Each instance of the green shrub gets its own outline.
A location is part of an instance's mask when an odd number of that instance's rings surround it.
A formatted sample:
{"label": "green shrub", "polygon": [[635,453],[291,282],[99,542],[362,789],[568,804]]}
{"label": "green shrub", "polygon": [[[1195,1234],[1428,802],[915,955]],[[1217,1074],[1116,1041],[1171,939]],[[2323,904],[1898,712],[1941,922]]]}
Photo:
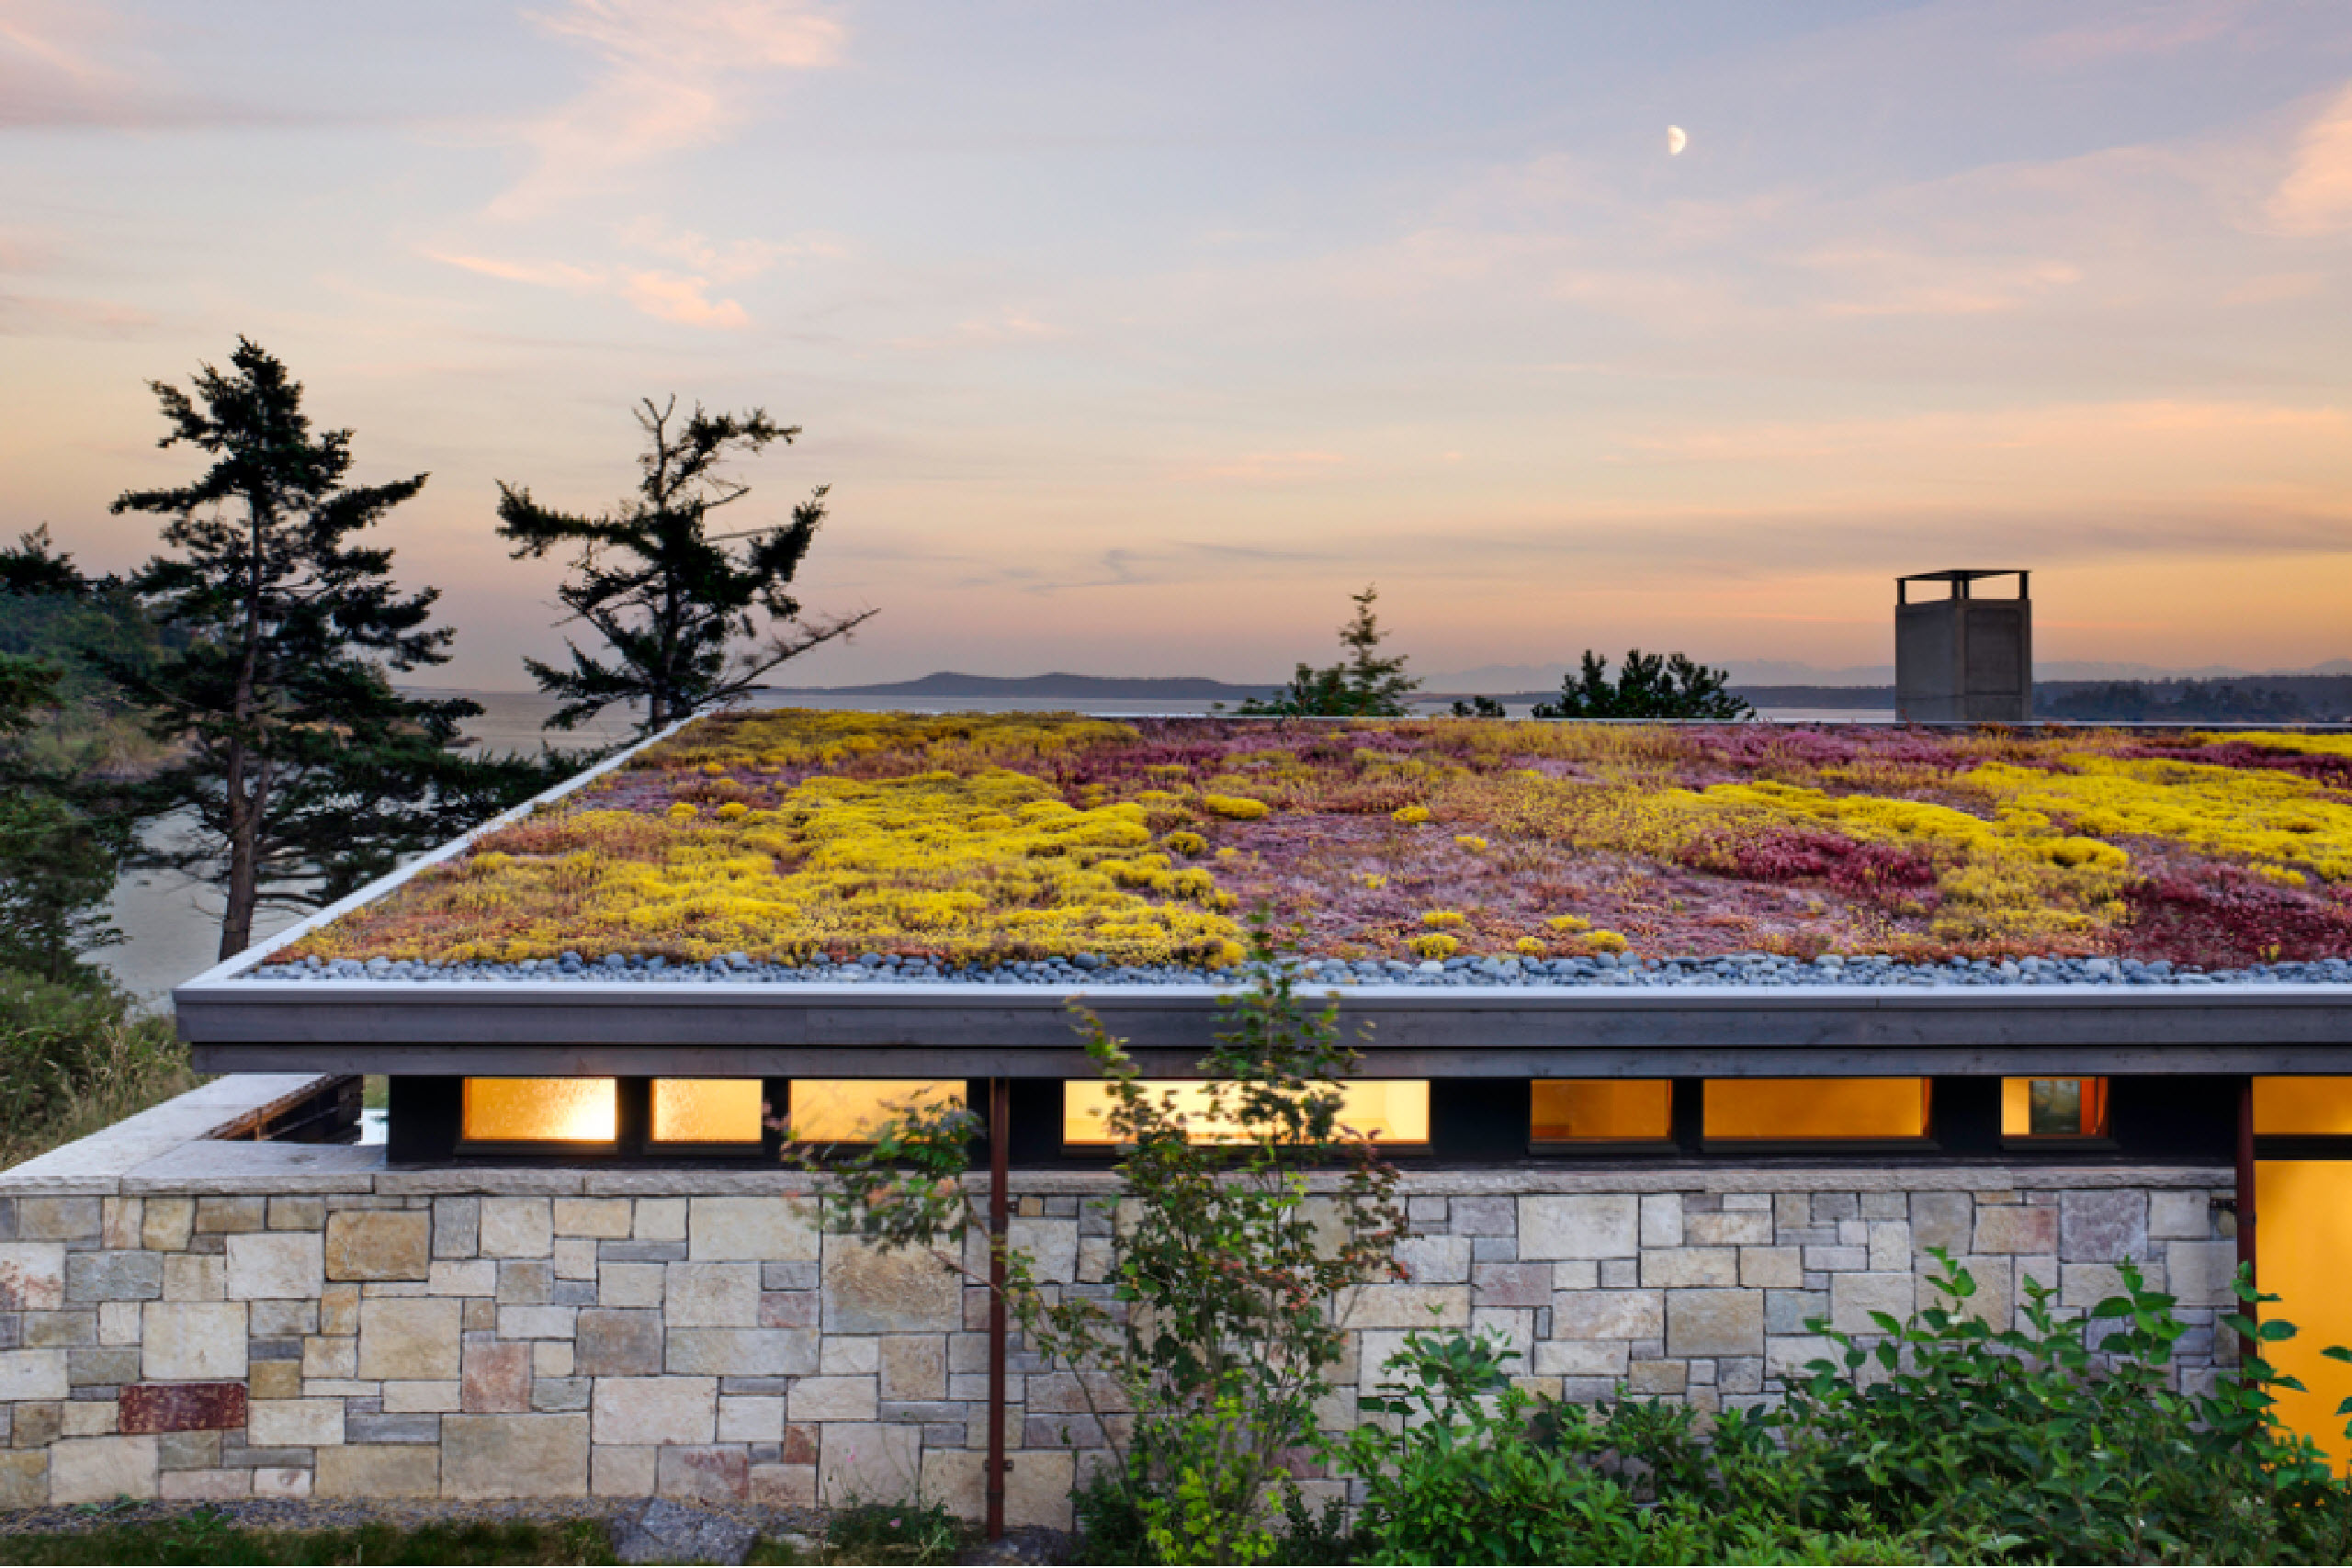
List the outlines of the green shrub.
{"label": "green shrub", "polygon": [[932,1564],[952,1562],[966,1538],[962,1523],[941,1504],[859,1503],[832,1514],[827,1523],[824,1539],[827,1561],[840,1562]]}
{"label": "green shrub", "polygon": [[0,970],[0,1168],[14,1165],[59,1144],[87,1134],[189,1087],[195,1082],[169,1018],[140,1012],[126,995],[107,985],[55,983],[15,971]]}

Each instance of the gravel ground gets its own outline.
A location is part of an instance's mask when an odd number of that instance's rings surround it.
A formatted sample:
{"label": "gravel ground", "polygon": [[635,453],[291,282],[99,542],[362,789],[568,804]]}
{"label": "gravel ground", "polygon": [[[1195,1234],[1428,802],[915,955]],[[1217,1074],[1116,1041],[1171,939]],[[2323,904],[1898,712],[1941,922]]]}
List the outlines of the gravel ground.
{"label": "gravel ground", "polygon": [[[1942,964],[1906,963],[1883,956],[1826,956],[1810,962],[1765,953],[1700,959],[1645,959],[1628,954],[1569,959],[1459,957],[1439,962],[1312,960],[1296,966],[1301,981],[1317,986],[1574,987],[1725,986],[1956,987],[2081,985],[2192,987],[2222,985],[2352,984],[2352,959],[2335,958],[2208,971],[2160,961],[2101,958],[1955,959]],[[1231,987],[1248,983],[1245,970],[1107,964],[1094,955],[982,967],[868,953],[850,962],[791,965],[732,954],[701,964],[615,955],[594,962],[568,953],[560,958],[508,964],[335,960],[259,965],[239,978],[265,982],[494,983],[517,981],[636,984],[873,985],[944,983],[1064,987],[1187,984]]]}

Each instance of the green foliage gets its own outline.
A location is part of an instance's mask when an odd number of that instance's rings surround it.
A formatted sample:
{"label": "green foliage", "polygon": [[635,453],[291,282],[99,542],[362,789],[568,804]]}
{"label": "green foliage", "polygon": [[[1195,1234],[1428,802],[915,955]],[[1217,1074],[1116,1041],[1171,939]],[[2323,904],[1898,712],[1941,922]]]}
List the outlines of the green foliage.
{"label": "green foliage", "polygon": [[91,951],[119,941],[105,912],[129,835],[127,819],[97,809],[111,793],[103,782],[48,764],[28,741],[43,713],[62,705],[62,668],[19,655],[0,654],[0,969],[21,970],[54,982],[96,977],[84,960]]}
{"label": "green foliage", "polygon": [[1357,611],[1338,634],[1347,656],[1339,663],[1319,669],[1300,662],[1289,686],[1274,698],[1245,700],[1234,710],[1245,716],[1398,716],[1407,713],[1406,699],[1421,682],[1405,674],[1407,656],[1382,657],[1377,650],[1387,634],[1380,629],[1372,607],[1377,597],[1376,585],[1370,585],[1351,598]]}
{"label": "green foliage", "polygon": [[[2045,1286],[2029,1287],[2025,1329],[1997,1332],[1965,1312],[1975,1281],[1938,1251],[1939,1303],[1904,1322],[1878,1314],[1871,1344],[1812,1323],[1838,1351],[1794,1382],[1781,1410],[1702,1417],[1686,1407],[1623,1400],[1590,1410],[1538,1398],[1510,1384],[1507,1364],[1516,1354],[1487,1339],[1413,1334],[1387,1367],[1402,1378],[1361,1402],[1373,1421],[1347,1436],[1340,1467],[1365,1487],[1357,1549],[1367,1560],[1394,1562],[2344,1562],[2352,1534],[2347,1492],[2307,1440],[2284,1434],[2272,1418],[2273,1389],[2293,1385],[2251,1351],[2208,1393],[2182,1393],[2171,1361],[2186,1326],[2130,1264],[2120,1267],[2123,1291],[2080,1317],[2059,1317]],[[2292,1337],[2293,1326],[2236,1314],[2223,1321],[2246,1347]],[[2249,1309],[2263,1301],[2241,1277],[2238,1292]]]}
{"label": "green foliage", "polygon": [[1457,699],[1451,704],[1452,716],[1455,717],[1472,718],[1502,719],[1508,717],[1508,711],[1502,703],[1497,699],[1483,695],[1475,695],[1467,699]]}
{"label": "green foliage", "polygon": [[151,729],[180,757],[148,781],[140,802],[145,813],[182,812],[198,829],[189,843],[141,849],[140,863],[217,874],[224,894],[221,955],[243,950],[262,899],[304,906],[331,900],[577,767],[578,758],[465,759],[458,724],[481,711],[470,701],[410,699],[394,691],[389,675],[446,661],[450,631],[429,625],[437,590],[402,595],[390,580],[391,551],[352,542],[423,488],[424,474],[378,486],[349,488],[350,431],[313,432],[299,385],[266,350],[241,338],[229,373],[201,367],[193,396],[165,383],[153,383],[169,429],[161,446],[191,445],[213,461],[191,485],[122,494],[112,509],[162,515],[167,554],[149,561],[130,584],[171,645],[149,661],[107,657],[106,671],[151,714]]}
{"label": "green foliage", "polygon": [[97,1526],[81,1530],[0,1537],[0,1553],[8,1562],[32,1564],[319,1564],[358,1565],[512,1564],[607,1564],[616,1562],[604,1527],[594,1520],[434,1523],[408,1529],[377,1521],[353,1529],[310,1530],[240,1528],[221,1512],[205,1508],[171,1517]]}
{"label": "green foliage", "polygon": [[1629,650],[1614,682],[1608,675],[1608,660],[1589,649],[1582,654],[1580,672],[1565,677],[1558,699],[1533,707],[1533,717],[1554,719],[1681,719],[1737,721],[1753,717],[1751,705],[1724,690],[1728,672],[1696,663],[1680,652],[1661,656]]}
{"label": "green foliage", "polygon": [[[1296,992],[1289,955],[1260,923],[1252,928],[1251,990],[1223,999],[1224,1028],[1203,1063],[1203,1120],[1235,1130],[1229,1140],[1200,1135],[1175,1098],[1148,1089],[1124,1044],[1081,1010],[1087,1051],[1113,1094],[1105,1122],[1123,1151],[1119,1169],[1133,1216],[1118,1235],[1105,1287],[1048,1288],[1020,1249],[1004,1250],[1008,1303],[1030,1350],[1069,1372],[1095,1418],[1133,1412],[1132,1437],[1113,1442],[1118,1507],[1099,1495],[1088,1507],[1160,1562],[1266,1562],[1281,1545],[1275,1525],[1295,1497],[1294,1461],[1318,1443],[1315,1410],[1348,1343],[1332,1304],[1353,1286],[1397,1278],[1392,1252],[1403,1224],[1395,1170],[1341,1124],[1342,1083],[1356,1056],[1340,1039],[1335,1003],[1311,1006]],[[967,1123],[936,1111],[906,1119],[866,1156],[842,1164],[831,1222],[895,1247],[960,1235],[979,1218],[957,1176]],[[1337,1163],[1336,1193],[1309,1199],[1308,1173]]]}
{"label": "green foliage", "polygon": [[0,1167],[9,1166],[112,1122],[194,1085],[184,1046],[178,1043],[170,1018],[138,1011],[127,996],[100,981],[53,982],[40,976],[0,969]]}
{"label": "green foliage", "polygon": [[[785,660],[850,633],[876,612],[806,619],[789,588],[826,515],[824,486],[795,508],[787,524],[714,533],[710,514],[746,497],[750,487],[722,476],[728,460],[796,440],[800,427],[775,425],[760,409],[742,414],[709,414],[698,405],[674,428],[675,399],[660,407],[646,399],[636,416],[648,439],[638,493],[616,511],[594,516],[560,513],[537,503],[527,489],[502,482],[498,531],[520,558],[571,549],[572,574],[558,592],[563,605],[608,646],[608,660],[570,644],[571,668],[525,660],[542,690],[565,700],[549,723],[568,730],[617,702],[645,704],[644,731],[658,729],[684,715],[738,697]],[[765,641],[746,652],[739,645],[764,634]]]}
{"label": "green foliage", "polygon": [[858,1503],[831,1515],[824,1532],[825,1560],[831,1562],[935,1564],[953,1562],[967,1533],[962,1523],[941,1504]]}

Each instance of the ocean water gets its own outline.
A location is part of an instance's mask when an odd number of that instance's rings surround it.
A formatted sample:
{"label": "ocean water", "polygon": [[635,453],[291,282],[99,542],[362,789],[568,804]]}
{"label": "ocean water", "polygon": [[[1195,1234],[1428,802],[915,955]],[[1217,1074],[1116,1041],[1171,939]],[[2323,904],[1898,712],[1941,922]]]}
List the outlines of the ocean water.
{"label": "ocean water", "polygon": [[[148,873],[127,876],[118,885],[111,907],[112,919],[127,940],[98,956],[120,984],[140,997],[160,1000],[175,986],[213,965],[218,953],[220,899],[212,887],[175,874]],[[534,694],[419,690],[419,694],[469,696],[483,707],[483,714],[467,726],[467,734],[485,751],[610,745],[626,739],[633,729],[630,716],[609,711],[598,723],[570,733],[546,731],[542,727],[558,705],[555,699]],[[1109,716],[1177,716],[1204,712],[1202,704],[1110,700],[897,699],[797,694],[760,704],[849,710],[905,710],[944,713],[981,711],[1069,711]],[[1892,710],[1767,709],[1758,716],[1776,722],[1893,722]],[[308,910],[266,907],[255,916],[254,940],[265,940],[303,919]],[[1527,716],[1530,703],[1506,705],[1512,716]],[[175,831],[168,821],[155,830]],[[1442,713],[1442,704],[1423,710]]]}

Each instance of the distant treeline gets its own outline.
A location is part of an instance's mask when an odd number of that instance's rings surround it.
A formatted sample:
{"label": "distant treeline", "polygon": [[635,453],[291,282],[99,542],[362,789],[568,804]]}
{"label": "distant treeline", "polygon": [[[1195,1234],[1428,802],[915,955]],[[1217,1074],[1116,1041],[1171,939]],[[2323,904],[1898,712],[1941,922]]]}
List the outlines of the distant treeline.
{"label": "distant treeline", "polygon": [[[2352,676],[2267,675],[2247,677],[2135,681],[2058,681],[2036,682],[2033,711],[2039,718],[2098,722],[2176,722],[2186,723],[2352,721]],[[1741,686],[1733,691],[1758,708],[1892,709],[1896,704],[1893,686]]]}

